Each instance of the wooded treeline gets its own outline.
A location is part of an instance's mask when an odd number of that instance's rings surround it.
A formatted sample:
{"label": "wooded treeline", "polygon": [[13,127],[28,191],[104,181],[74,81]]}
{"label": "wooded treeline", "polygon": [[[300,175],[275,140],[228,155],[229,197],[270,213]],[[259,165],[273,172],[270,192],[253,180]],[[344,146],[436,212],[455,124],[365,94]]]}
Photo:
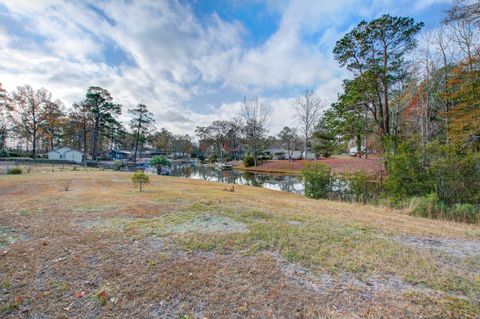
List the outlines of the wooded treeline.
{"label": "wooded treeline", "polygon": [[387,153],[395,153],[399,144],[407,140],[416,139],[422,148],[433,142],[454,146],[459,152],[480,151],[480,48],[479,1],[457,1],[446,14],[443,25],[432,31],[422,31],[423,24],[408,18],[386,15],[368,22],[362,22],[338,41],[333,53],[340,65],[350,71],[351,77],[345,80],[343,85],[344,91],[339,95],[338,100],[323,116],[317,128],[317,134],[338,142],[351,139],[355,139],[359,148],[367,146],[364,141],[367,137],[374,136],[377,143],[376,147]]}
{"label": "wooded treeline", "polygon": [[[459,0],[447,12],[441,27],[432,31],[422,31],[423,25],[409,18],[386,15],[368,22],[363,21],[338,41],[333,53],[340,65],[350,71],[351,77],[343,81],[343,92],[321,118],[314,136],[321,150],[330,152],[347,140],[355,140],[358,148],[379,149],[385,162],[386,178],[380,180],[377,189],[381,189],[380,198],[391,205],[408,208],[411,213],[422,216],[444,218],[476,223],[480,222],[480,1],[463,1]],[[331,176],[318,168],[314,167],[304,172],[311,185],[319,185],[318,180],[323,181],[328,189]],[[316,188],[305,193],[322,194]]]}
{"label": "wooded treeline", "polygon": [[[0,151],[5,155],[18,155],[18,148],[28,151],[33,158],[58,147],[67,146],[82,151],[86,158],[94,160],[104,158],[107,152],[113,149],[119,149],[133,151],[133,160],[137,159],[144,147],[156,148],[166,154],[179,153],[186,153],[190,154],[193,150],[192,138],[187,135],[176,135],[165,129],[157,130],[154,124],[154,116],[143,103],[128,110],[132,117],[127,127],[118,119],[123,109],[122,104],[117,103],[106,89],[99,87],[90,87],[85,94],[85,99],[73,104],[69,109],[59,100],[53,99],[52,94],[44,88],[34,89],[28,85],[22,86],[10,93],[6,92],[0,84]],[[8,149],[7,140],[14,148]]]}

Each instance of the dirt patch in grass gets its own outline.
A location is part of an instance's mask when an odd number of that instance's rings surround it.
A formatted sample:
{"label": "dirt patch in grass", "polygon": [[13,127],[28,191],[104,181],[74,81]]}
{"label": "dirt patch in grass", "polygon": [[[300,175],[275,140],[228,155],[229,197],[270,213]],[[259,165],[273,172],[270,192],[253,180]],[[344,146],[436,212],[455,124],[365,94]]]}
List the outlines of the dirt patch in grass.
{"label": "dirt patch in grass", "polygon": [[230,218],[224,216],[210,215],[203,215],[205,216],[200,216],[190,221],[179,224],[169,227],[169,230],[174,233],[240,233],[247,232],[248,230],[247,226]]}
{"label": "dirt patch in grass", "polygon": [[408,246],[420,249],[433,251],[442,253],[459,258],[480,257],[480,241],[476,240],[447,239],[445,238],[430,238],[410,236],[399,236],[394,239]]}
{"label": "dirt patch in grass", "polygon": [[178,215],[174,214],[169,214],[158,217],[146,218],[120,217],[122,218],[105,218],[82,221],[78,223],[85,229],[105,231],[127,231],[133,234],[142,235],[154,235],[163,236],[177,234],[185,234],[189,233],[193,234],[226,233],[241,233],[249,231],[247,226],[243,223],[234,220],[228,217],[216,215],[207,215],[183,214],[179,212]]}
{"label": "dirt patch in grass", "polygon": [[73,212],[78,213],[93,213],[109,211],[114,211],[118,209],[120,207],[117,205],[90,205],[88,206],[80,206],[73,208]]}
{"label": "dirt patch in grass", "polygon": [[78,221],[78,225],[83,228],[89,230],[112,231],[116,230],[123,231],[127,225],[133,221],[133,218],[123,217],[117,218],[97,218],[90,220],[84,220]]}

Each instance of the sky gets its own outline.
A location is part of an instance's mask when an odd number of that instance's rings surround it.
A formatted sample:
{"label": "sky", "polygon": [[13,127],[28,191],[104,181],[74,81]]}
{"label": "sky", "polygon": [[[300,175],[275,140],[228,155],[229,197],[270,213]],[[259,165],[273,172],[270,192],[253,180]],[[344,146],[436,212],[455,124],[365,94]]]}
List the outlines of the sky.
{"label": "sky", "polygon": [[275,135],[284,126],[295,125],[292,102],[307,89],[313,90],[322,100],[325,107],[334,102],[348,73],[339,67],[331,52],[337,40],[363,20],[371,20],[385,13],[398,16],[409,16],[426,24],[425,29],[433,29],[439,26],[445,11],[450,6],[450,0],[204,0],[155,1],[113,0],[90,1],[27,0],[0,0],[0,81],[7,90],[12,91],[18,86],[28,84],[35,88],[45,87],[68,107],[84,98],[89,86],[101,86],[111,92],[115,102],[123,105],[123,120],[129,119],[126,110],[140,103],[146,104],[155,117],[157,128],[164,127],[178,134],[194,134],[195,126],[204,126],[217,119],[228,120],[239,115],[242,98],[256,96],[270,105],[273,112],[269,123],[270,133]]}

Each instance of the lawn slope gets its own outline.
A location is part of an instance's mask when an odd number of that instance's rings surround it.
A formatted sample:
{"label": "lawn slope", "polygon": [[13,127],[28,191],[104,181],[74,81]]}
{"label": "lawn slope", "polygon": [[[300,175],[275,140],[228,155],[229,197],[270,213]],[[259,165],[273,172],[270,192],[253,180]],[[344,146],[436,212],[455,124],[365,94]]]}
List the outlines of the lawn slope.
{"label": "lawn slope", "polygon": [[[297,195],[244,186],[235,186],[235,192],[225,192],[223,184],[169,177],[152,176],[150,185],[141,193],[132,187],[129,173],[64,171],[0,177],[0,317],[15,318],[67,317],[72,318],[242,318],[474,318],[479,316],[480,280],[480,226],[416,218],[383,208],[307,199]],[[64,184],[71,180],[70,191],[64,191]]]}

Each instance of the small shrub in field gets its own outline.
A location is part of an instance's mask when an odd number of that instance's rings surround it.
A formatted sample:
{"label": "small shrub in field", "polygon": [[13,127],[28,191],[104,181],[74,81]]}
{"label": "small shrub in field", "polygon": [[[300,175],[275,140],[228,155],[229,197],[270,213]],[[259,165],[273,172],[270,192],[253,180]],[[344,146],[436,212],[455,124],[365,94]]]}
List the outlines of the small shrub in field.
{"label": "small shrub in field", "polygon": [[136,171],[132,177],[132,181],[135,186],[139,187],[139,190],[142,191],[142,188],[144,184],[148,184],[149,182],[149,177],[143,171],[139,170],[137,171]]}
{"label": "small shrub in field", "polygon": [[450,219],[452,219],[456,221],[460,221],[470,223],[478,223],[480,220],[480,209],[475,206],[471,204],[456,204],[452,206],[452,207],[449,211],[448,215]]}
{"label": "small shrub in field", "polygon": [[251,167],[255,165],[255,161],[253,156],[251,155],[246,155],[243,162],[244,162],[244,166],[247,167]]}
{"label": "small shrub in field", "polygon": [[67,180],[65,181],[64,182],[64,189],[65,191],[69,191],[70,190],[71,180]]}
{"label": "small shrub in field", "polygon": [[101,291],[97,293],[96,297],[101,306],[105,306],[107,302],[108,298],[108,294],[106,290],[101,290]]}
{"label": "small shrub in field", "polygon": [[330,189],[332,178],[331,168],[329,166],[319,163],[313,163],[311,164],[306,164],[301,172],[304,180],[305,188],[305,194],[307,197],[319,199],[322,198],[326,198]]}
{"label": "small shrub in field", "polygon": [[409,206],[409,211],[411,215],[432,218],[438,218],[443,219],[447,217],[448,207],[443,203],[439,199],[438,194],[434,193],[429,194],[429,195],[421,197],[415,197],[411,199]]}
{"label": "small shrub in field", "polygon": [[7,174],[12,174],[12,175],[16,174],[14,175],[18,174],[22,174],[22,169],[18,167],[14,167],[10,169],[7,172]]}

